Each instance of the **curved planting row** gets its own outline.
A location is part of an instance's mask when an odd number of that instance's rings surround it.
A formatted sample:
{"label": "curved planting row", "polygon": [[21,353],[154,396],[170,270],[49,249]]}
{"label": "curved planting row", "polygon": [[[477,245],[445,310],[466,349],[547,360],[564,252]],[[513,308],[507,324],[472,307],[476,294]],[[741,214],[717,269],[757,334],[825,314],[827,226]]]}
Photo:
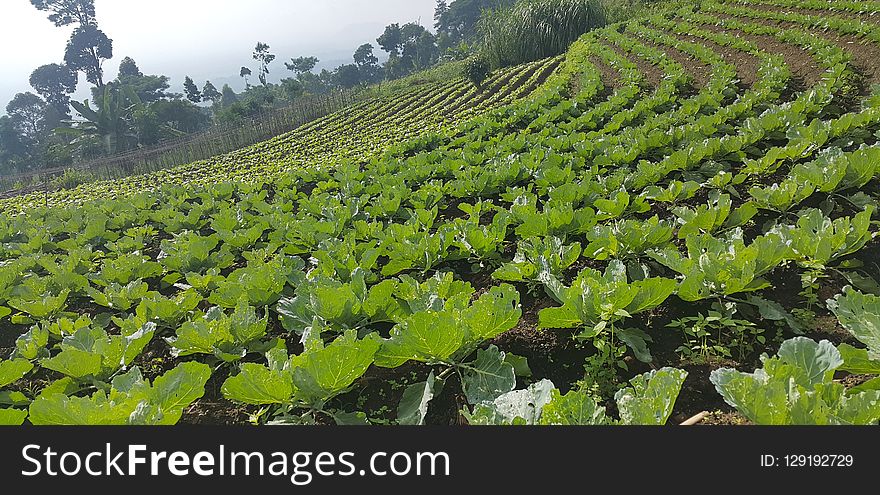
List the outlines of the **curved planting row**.
{"label": "curved planting row", "polygon": [[[880,176],[880,89],[871,89],[869,54],[879,43],[861,19],[875,4],[794,0],[716,0],[601,29],[578,40],[565,56],[497,73],[483,96],[462,82],[351,108],[280,138],[202,165],[119,184],[84,186],[74,208],[22,199],[6,206],[23,212],[0,221],[0,423],[161,424],[183,422],[319,424],[661,424],[705,410],[719,411],[713,420],[770,424],[876,424],[880,417],[880,266],[876,265]],[[445,111],[457,115],[455,125],[434,120]],[[827,12],[821,31],[811,12]],[[528,97],[500,106],[539,85]],[[846,38],[865,44],[847,50]]]}
{"label": "curved planting row", "polygon": [[480,90],[464,79],[457,79],[444,83],[427,83],[400,93],[357,104],[309,123],[295,130],[267,141],[207,160],[148,174],[89,184],[69,190],[28,194],[0,201],[0,210],[14,214],[32,204],[51,205],[77,204],[94,198],[97,190],[102,197],[121,197],[160,185],[197,183],[206,184],[224,180],[241,180],[281,173],[291,168],[316,165],[331,166],[346,160],[368,160],[392,144],[401,142],[428,132],[435,132],[527,95],[546,79],[559,64],[560,58],[554,58],[502,69],[493,73]]}

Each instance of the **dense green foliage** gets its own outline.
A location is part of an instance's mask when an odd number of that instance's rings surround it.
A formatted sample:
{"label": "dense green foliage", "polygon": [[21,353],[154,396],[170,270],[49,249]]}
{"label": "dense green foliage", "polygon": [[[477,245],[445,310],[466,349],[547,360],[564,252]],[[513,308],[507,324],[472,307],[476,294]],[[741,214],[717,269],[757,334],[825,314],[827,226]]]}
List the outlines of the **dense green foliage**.
{"label": "dense green foliage", "polygon": [[521,0],[508,9],[498,9],[484,14],[480,21],[479,28],[483,38],[482,51],[494,68],[523,63],[564,53],[572,43],[584,33],[592,29],[604,26],[606,22],[604,10],[600,2],[596,0]]}
{"label": "dense green foliage", "polygon": [[[880,34],[849,14],[861,12],[854,2],[833,2],[821,15],[755,8],[759,0],[706,1],[692,7],[591,31],[560,57],[497,71],[479,90],[465,80],[413,89],[406,96],[363,103],[265,143],[167,172],[2,201],[0,224],[0,328],[15,339],[0,353],[0,421],[15,424],[163,424],[193,420],[204,398],[238,413],[234,422],[268,423],[663,424],[697,406],[676,399],[715,385],[717,403],[758,424],[876,424],[880,418],[880,302],[876,253],[880,131],[880,89],[857,77],[863,59],[819,33],[815,26],[877,45]],[[545,335],[569,341],[584,367],[574,375],[536,349]],[[826,2],[772,0],[774,4],[826,9]],[[837,346],[818,336],[840,324]],[[695,372],[711,367],[711,386]]]}

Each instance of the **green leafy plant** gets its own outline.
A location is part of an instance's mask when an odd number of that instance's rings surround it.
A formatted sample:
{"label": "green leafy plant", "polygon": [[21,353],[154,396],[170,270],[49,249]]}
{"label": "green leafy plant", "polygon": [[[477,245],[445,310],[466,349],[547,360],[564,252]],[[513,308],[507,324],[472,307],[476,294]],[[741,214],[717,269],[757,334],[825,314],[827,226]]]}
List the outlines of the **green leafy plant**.
{"label": "green leafy plant", "polygon": [[260,343],[260,339],[266,335],[268,316],[258,317],[255,309],[247,303],[247,299],[241,299],[232,314],[227,316],[220,307],[211,308],[201,319],[185,323],[176,331],[176,337],[166,339],[173,349],[172,352],[176,357],[197,354],[206,354],[215,356],[225,362],[232,362],[240,360],[253,348]]}
{"label": "green leafy plant", "polygon": [[776,357],[763,357],[763,367],[752,373],[744,373],[726,367],[712,372],[710,379],[725,401],[756,424],[778,425],[795,424],[876,424],[880,419],[880,390],[867,390],[849,394],[843,385],[832,381],[834,373],[844,362],[839,351],[829,341],[816,342],[805,337],[796,337],[783,343]]}
{"label": "green leafy plant", "polygon": [[486,401],[475,406],[472,411],[462,411],[471,425],[664,425],[670,416],[687,374],[685,371],[667,367],[639,375],[631,380],[630,385],[619,390],[615,395],[620,418],[616,420],[606,415],[605,408],[597,403],[596,399],[582,391],[573,390],[563,396],[548,379],[533,384],[524,390],[515,390],[502,395],[492,401]]}
{"label": "green leafy plant", "polygon": [[673,227],[669,222],[661,221],[656,215],[645,221],[633,220],[625,220],[608,225],[596,226],[587,234],[587,238],[590,242],[584,250],[584,255],[597,260],[604,260],[609,258],[622,259],[632,259],[641,255],[650,249],[661,248],[666,246],[673,236]]}
{"label": "green leafy plant", "polygon": [[874,208],[869,205],[865,210],[852,217],[844,217],[833,220],[827,217],[819,209],[807,209],[800,213],[796,226],[779,226],[774,230],[790,245],[796,261],[805,268],[823,270],[831,263],[862,248],[873,236],[869,229]]}
{"label": "green leafy plant", "polygon": [[615,336],[631,348],[640,360],[650,361],[650,354],[646,351],[644,332],[616,328],[616,323],[635,314],[653,309],[663,303],[675,290],[676,284],[674,280],[659,278],[648,278],[628,283],[626,269],[622,262],[614,260],[609,265],[604,274],[592,269],[586,269],[579,274],[570,287],[561,287],[555,294],[564,306],[544,309],[539,312],[539,328],[584,328],[577,336],[583,339],[595,339],[604,333],[608,332],[608,344],[613,348],[615,344]]}
{"label": "green leafy plant", "polygon": [[685,301],[695,301],[709,298],[759,290],[767,286],[768,282],[760,277],[774,268],[790,256],[790,248],[781,235],[771,233],[757,238],[747,247],[743,241],[742,232],[735,229],[727,239],[718,239],[708,235],[694,235],[686,239],[688,256],[684,257],[676,250],[668,248],[664,250],[649,253],[651,257],[660,263],[683,275],[683,279],[677,290],[676,294]]}
{"label": "green leafy plant", "polygon": [[[847,344],[842,344],[838,347],[844,363],[839,368],[852,373],[875,375],[880,375],[880,297],[872,294],[863,294],[847,285],[841,294],[827,301],[828,308],[835,314],[841,325],[853,335],[856,339],[868,348],[859,349]],[[880,377],[875,377],[851,390],[880,390]]]}
{"label": "green leafy plant", "polygon": [[109,390],[99,390],[89,397],[69,396],[63,393],[47,390],[35,399],[29,409],[29,421],[35,425],[172,425],[178,422],[186,408],[205,393],[204,387],[211,374],[210,368],[205,364],[190,362],[181,364],[155,379],[152,384],[144,378],[137,367],[113,379]]}
{"label": "green leafy plant", "polygon": [[323,413],[332,414],[324,411],[325,404],[332,398],[348,389],[367,369],[374,361],[374,357],[381,344],[374,334],[358,340],[356,331],[348,331],[326,346],[319,340],[311,340],[302,354],[288,357],[286,349],[276,348],[267,352],[268,366],[251,363],[243,363],[239,373],[227,379],[222,386],[223,395],[230,400],[257,405],[280,405],[275,411],[276,416],[293,418],[298,409],[306,409],[306,414]]}
{"label": "green leafy plant", "polygon": [[523,240],[518,243],[517,251],[512,261],[503,265],[494,271],[492,275],[494,279],[509,282],[526,282],[530,292],[535,292],[542,284],[549,287],[555,286],[565,270],[574,264],[581,255],[581,245],[576,242],[568,245],[559,237],[550,236],[541,238],[539,237]]}
{"label": "green leafy plant", "polygon": [[475,57],[468,60],[463,67],[463,76],[477,88],[482,89],[484,81],[488,78],[491,73],[491,67],[487,61],[479,57]]}
{"label": "green leafy plant", "polygon": [[666,327],[682,330],[686,342],[676,350],[683,358],[700,362],[710,362],[718,358],[732,357],[735,351],[737,359],[742,360],[766,342],[763,330],[752,322],[735,316],[737,312],[737,304],[732,302],[713,303],[713,310],[708,311],[707,315],[699,314],[694,317],[683,317],[669,323]]}
{"label": "green leafy plant", "polygon": [[676,208],[674,212],[679,220],[678,239],[685,239],[693,235],[706,234],[711,234],[721,230],[727,230],[744,225],[756,215],[758,210],[752,203],[747,202],[733,211],[731,197],[726,194],[721,194],[713,190],[709,195],[709,201],[707,205],[701,205],[695,210],[685,207]]}
{"label": "green leafy plant", "polygon": [[218,286],[208,299],[212,303],[225,308],[234,308],[243,297],[252,305],[258,307],[267,306],[276,302],[282,297],[285,286],[290,282],[296,282],[302,278],[301,268],[305,265],[300,258],[278,257],[268,261],[262,261],[256,260],[250,261],[246,267],[237,269],[222,281],[218,282]]}
{"label": "green leafy plant", "polygon": [[152,339],[156,330],[156,323],[148,322],[130,334],[111,335],[102,327],[88,326],[77,329],[73,334],[65,336],[59,345],[61,352],[49,358],[45,358],[40,361],[42,367],[53,370],[76,379],[107,379],[118,370],[129,365],[141,352]]}

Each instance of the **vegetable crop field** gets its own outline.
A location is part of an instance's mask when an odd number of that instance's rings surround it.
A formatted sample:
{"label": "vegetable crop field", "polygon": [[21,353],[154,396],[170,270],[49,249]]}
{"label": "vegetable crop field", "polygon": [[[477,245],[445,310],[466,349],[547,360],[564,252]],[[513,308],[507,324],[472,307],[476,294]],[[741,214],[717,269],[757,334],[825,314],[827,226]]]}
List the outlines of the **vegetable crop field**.
{"label": "vegetable crop field", "polygon": [[349,107],[264,143],[172,170],[0,200],[0,425],[163,424],[677,425],[697,415],[703,424],[878,424],[880,415],[880,143],[880,1],[704,0],[697,4],[590,31],[561,56],[497,70],[478,88],[464,78],[421,85]]}

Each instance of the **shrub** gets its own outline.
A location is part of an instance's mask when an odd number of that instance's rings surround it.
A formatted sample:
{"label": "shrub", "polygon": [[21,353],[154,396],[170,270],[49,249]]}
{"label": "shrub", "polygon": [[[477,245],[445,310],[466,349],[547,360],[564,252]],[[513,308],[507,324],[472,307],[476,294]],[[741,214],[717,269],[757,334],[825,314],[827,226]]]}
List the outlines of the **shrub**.
{"label": "shrub", "polygon": [[464,76],[470,81],[479,89],[482,89],[482,84],[489,76],[491,72],[491,68],[488,62],[482,58],[476,57],[467,61],[463,69]]}

